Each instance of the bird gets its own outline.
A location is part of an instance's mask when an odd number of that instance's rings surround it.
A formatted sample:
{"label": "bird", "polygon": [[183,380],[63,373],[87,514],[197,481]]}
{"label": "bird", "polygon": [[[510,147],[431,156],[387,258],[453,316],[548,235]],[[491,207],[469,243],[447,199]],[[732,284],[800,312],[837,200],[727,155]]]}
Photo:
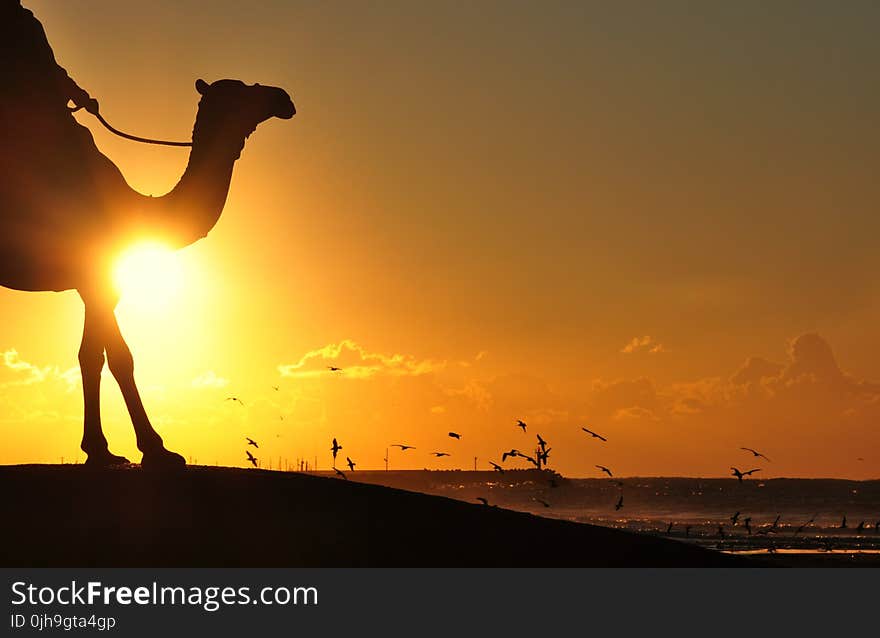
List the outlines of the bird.
{"label": "bird", "polygon": [[749,535],[753,534],[752,533],[751,524],[751,517],[746,517],[743,521],[743,523]]}
{"label": "bird", "polygon": [[336,458],[339,450],[343,449],[341,445],[339,445],[335,436],[332,441],[332,447],[330,448],[333,456],[334,464],[335,465]]}
{"label": "bird", "polygon": [[880,520],[879,520],[874,524],[874,528],[875,534],[880,533]]}
{"label": "bird", "polygon": [[546,465],[548,461],[550,452],[553,448],[548,448],[539,451],[537,455],[539,460]]}
{"label": "bird", "polygon": [[480,502],[485,506],[488,506],[489,504],[488,500],[484,497],[476,497],[476,500]]}
{"label": "bird", "polygon": [[356,465],[354,461],[347,456],[346,459],[347,464],[350,470],[350,471],[354,471]]}
{"label": "bird", "polygon": [[594,465],[603,472],[608,474],[609,477],[613,477],[613,475],[610,469],[604,466],[600,465]]}
{"label": "bird", "polygon": [[543,500],[539,498],[535,498],[534,500],[539,503],[543,505],[545,508],[549,508],[550,506],[550,504],[544,500]]}
{"label": "bird", "polygon": [[674,524],[674,522],[669,522],[669,523],[666,530],[666,534],[670,534],[673,528]]}
{"label": "bird", "polygon": [[740,511],[737,511],[734,515],[730,517],[730,521],[731,520],[733,525],[736,526],[740,515]]}
{"label": "bird", "polygon": [[769,462],[771,462],[771,460],[763,454],[754,449],[746,447],[742,447],[739,449],[752,453],[754,457],[758,457],[763,458]]}
{"label": "bird", "polygon": [[866,521],[862,520],[858,525],[856,529],[856,534],[860,534],[864,531],[865,527]]}
{"label": "bird", "polygon": [[256,466],[257,468],[257,458],[252,455],[250,451],[246,451],[247,457],[247,461],[251,462],[255,468]]}
{"label": "bird", "polygon": [[688,537],[689,537],[691,529],[692,529],[692,525],[686,525],[685,528],[685,536]]}
{"label": "bird", "polygon": [[591,435],[591,437],[596,438],[604,442],[608,441],[605,437],[598,434],[590,430],[585,427],[580,428],[585,432]]}
{"label": "bird", "polygon": [[494,471],[496,471],[503,474],[505,470],[499,465],[494,462],[490,461],[489,464],[493,467]]}
{"label": "bird", "polygon": [[508,457],[516,457],[520,455],[519,451],[515,449],[511,449],[511,450],[502,454],[502,462],[506,461],[507,456]]}
{"label": "bird", "polygon": [[519,455],[522,459],[523,458],[537,467],[539,466],[539,463],[533,458],[531,456],[520,453]]}
{"label": "bird", "polygon": [[517,420],[516,425],[521,428],[522,428],[523,432],[526,432],[527,428],[527,424],[521,420]]}
{"label": "bird", "polygon": [[339,469],[334,467],[335,473],[343,479],[348,481],[347,477],[344,472]]}
{"label": "bird", "polygon": [[619,498],[615,506],[615,511],[619,510],[623,507],[623,503],[624,499],[623,494],[620,494]]}
{"label": "bird", "polygon": [[280,387],[278,386],[273,385],[272,387],[276,392],[280,390]]}
{"label": "bird", "polygon": [[247,442],[249,446],[252,446],[256,448],[260,448],[256,441],[248,437],[245,437]]}
{"label": "bird", "polygon": [[537,434],[537,440],[539,445],[542,449],[543,450],[546,446],[546,441],[539,435],[541,434]]}
{"label": "bird", "polygon": [[[91,468],[126,464],[129,460],[109,452],[100,421],[100,381],[106,352],[136,428],[143,467],[170,468],[186,466],[186,458],[165,448],[162,439],[149,421],[134,379],[132,357],[114,313],[118,298],[112,282],[111,247],[116,250],[152,239],[177,251],[207,235],[222,213],[238,156],[237,151],[257,125],[273,117],[290,120],[296,110],[287,93],[280,88],[248,84],[227,78],[210,84],[199,78],[194,87],[200,95],[199,118],[187,176],[165,197],[147,197],[132,189],[114,164],[71,116],[60,122],[49,108],[24,109],[25,119],[10,127],[8,115],[34,103],[34,97],[47,90],[57,96],[61,86],[53,73],[62,70],[47,59],[49,75],[12,74],[13,84],[6,85],[12,60],[4,60],[3,102],[13,95],[23,99],[11,110],[4,104],[2,131],[4,153],[0,178],[0,286],[33,292],[79,290],[85,307],[82,346],[79,357],[84,388],[82,449]],[[33,53],[44,56],[51,52],[39,23],[31,17],[8,17],[22,12],[17,3],[2,2],[2,32],[16,34],[10,43],[4,42],[4,56],[36,25],[35,37]],[[90,100],[88,108],[97,115],[96,102]],[[36,60],[32,55],[22,53],[21,61]],[[45,326],[40,325],[39,335],[48,338]],[[56,111],[64,112],[59,101]]]}
{"label": "bird", "polygon": [[737,477],[740,483],[742,481],[744,476],[750,475],[756,472],[760,471],[760,468],[751,469],[751,470],[743,472],[736,468],[731,466],[732,471],[732,475]]}
{"label": "bird", "polygon": [[432,454],[436,457],[440,458],[441,457],[450,456],[450,454],[449,453],[441,452],[433,452],[430,454]]}
{"label": "bird", "polygon": [[718,536],[723,539],[725,536],[724,528],[723,524],[719,524],[718,529]]}
{"label": "bird", "polygon": [[454,432],[449,432],[448,435],[449,437],[461,440],[461,434]]}
{"label": "bird", "polygon": [[338,367],[332,366],[327,366],[327,369],[331,372],[341,372],[342,370],[343,369]]}
{"label": "bird", "polygon": [[779,516],[778,514],[771,526],[769,531],[773,532],[777,530],[778,529],[778,525],[781,518],[781,513]]}
{"label": "bird", "polygon": [[237,402],[243,407],[244,407],[244,403],[237,397],[228,397],[224,400],[228,401],[232,401]]}
{"label": "bird", "polygon": [[846,529],[847,527],[847,517],[844,515],[840,524],[839,529]]}
{"label": "bird", "polygon": [[815,513],[807,522],[799,526],[795,532],[794,531],[793,537],[795,537],[801,533],[804,529],[814,522],[815,518]]}
{"label": "bird", "polygon": [[413,446],[401,444],[393,444],[392,447],[398,447],[402,450],[400,451],[405,451],[409,449],[417,449]]}

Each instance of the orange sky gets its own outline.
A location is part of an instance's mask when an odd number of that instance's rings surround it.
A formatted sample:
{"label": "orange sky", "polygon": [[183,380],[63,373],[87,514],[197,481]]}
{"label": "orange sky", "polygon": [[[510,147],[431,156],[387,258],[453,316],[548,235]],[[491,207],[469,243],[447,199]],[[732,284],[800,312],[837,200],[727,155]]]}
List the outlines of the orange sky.
{"label": "orange sky", "polygon": [[[176,139],[189,137],[198,99],[192,82],[230,77],[285,87],[298,105],[294,120],[264,123],[250,139],[236,169],[225,214],[208,238],[181,252],[181,289],[167,305],[130,293],[116,313],[133,352],[147,408],[168,446],[201,463],[241,464],[244,434],[259,439],[264,459],[307,457],[327,468],[332,436],[364,468],[381,466],[387,443],[408,442],[419,450],[392,456],[392,467],[483,467],[509,447],[529,448],[537,431],[552,444],[551,466],[568,475],[595,475],[595,462],[625,474],[721,475],[750,463],[740,446],[756,447],[771,458],[764,475],[880,477],[880,313],[876,157],[880,141],[876,26],[880,8],[875,3],[758,3],[696,8],[690,3],[477,2],[472,4],[415,2],[363,3],[157,1],[149,3],[26,1],[44,24],[59,61],[93,95],[112,124],[137,134]],[[76,359],[83,311],[76,295],[1,291],[0,299],[0,464],[74,458],[81,434],[81,400]],[[83,114],[99,145],[138,191],[159,195],[171,188],[186,164],[186,151],[152,148],[110,137]],[[104,385],[105,427],[113,451],[139,458],[118,389],[109,377]],[[607,445],[585,439],[581,424],[607,435]],[[527,436],[513,425],[519,417],[531,425]],[[427,456],[433,449],[454,453],[446,460]]]}

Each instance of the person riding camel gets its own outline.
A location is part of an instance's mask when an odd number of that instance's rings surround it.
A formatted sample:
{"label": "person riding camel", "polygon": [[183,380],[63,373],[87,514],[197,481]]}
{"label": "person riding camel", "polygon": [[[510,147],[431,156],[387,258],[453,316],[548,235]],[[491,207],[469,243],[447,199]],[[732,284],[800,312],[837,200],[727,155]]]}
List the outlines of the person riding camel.
{"label": "person riding camel", "polygon": [[94,114],[98,109],[98,102],[81,88],[57,62],[42,25],[32,12],[21,5],[20,0],[0,0],[0,74],[0,92],[3,96],[1,110],[20,112],[29,111],[64,113],[69,102]]}

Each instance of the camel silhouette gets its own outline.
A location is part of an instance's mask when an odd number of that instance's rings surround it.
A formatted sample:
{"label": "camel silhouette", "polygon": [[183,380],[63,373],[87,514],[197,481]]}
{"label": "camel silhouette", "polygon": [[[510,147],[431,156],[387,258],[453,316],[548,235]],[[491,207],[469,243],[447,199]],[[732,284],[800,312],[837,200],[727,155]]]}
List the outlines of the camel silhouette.
{"label": "camel silhouette", "polygon": [[143,467],[172,467],[185,465],[184,457],[168,450],[150,422],[135,382],[133,358],[114,316],[119,297],[111,284],[111,262],[127,247],[141,240],[155,240],[177,250],[205,237],[221,216],[229,189],[233,168],[250,134],[261,123],[273,117],[289,119],[296,113],[291,97],[281,88],[247,84],[226,78],[209,84],[199,79],[195,86],[201,97],[192,136],[192,147],[185,172],[173,190],[161,197],[149,197],[132,190],[116,166],[98,150],[88,129],[78,124],[64,105],[20,101],[3,86],[0,120],[4,143],[0,156],[0,286],[23,291],[78,291],[86,310],[79,356],[84,398],[84,431],[81,445],[89,465],[102,467],[127,463],[127,459],[111,453],[102,430],[99,401],[101,372],[106,362],[120,388],[134,427]]}

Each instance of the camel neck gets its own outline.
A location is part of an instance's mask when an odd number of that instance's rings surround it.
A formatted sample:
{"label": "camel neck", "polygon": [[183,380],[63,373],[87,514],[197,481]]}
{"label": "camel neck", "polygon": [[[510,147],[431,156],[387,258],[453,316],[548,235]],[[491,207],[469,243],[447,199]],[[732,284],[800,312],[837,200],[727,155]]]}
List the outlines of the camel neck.
{"label": "camel neck", "polygon": [[207,138],[195,139],[187,167],[177,186],[162,200],[166,220],[171,226],[170,230],[175,239],[174,243],[183,246],[205,237],[218,221],[224,207],[231,181],[234,164],[241,152],[243,141],[227,139]]}

